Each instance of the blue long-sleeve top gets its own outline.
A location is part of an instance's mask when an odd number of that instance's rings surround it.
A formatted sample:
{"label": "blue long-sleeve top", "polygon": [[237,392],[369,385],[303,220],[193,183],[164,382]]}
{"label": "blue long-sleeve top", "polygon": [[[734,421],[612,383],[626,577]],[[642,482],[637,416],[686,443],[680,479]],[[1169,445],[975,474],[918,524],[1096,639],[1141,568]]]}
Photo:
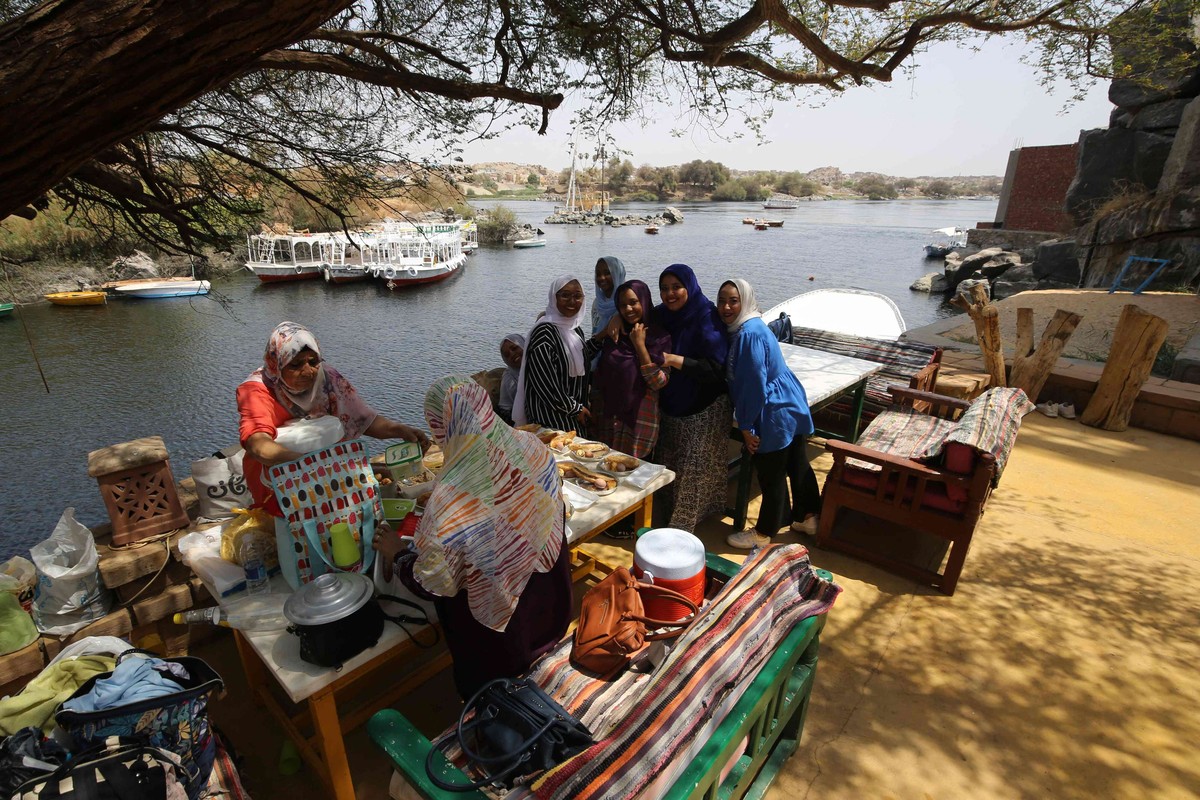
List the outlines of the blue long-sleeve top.
{"label": "blue long-sleeve top", "polygon": [[797,435],[808,435],[815,431],[804,388],[785,362],[777,340],[760,318],[753,318],[746,321],[731,340],[727,364],[730,394],[733,401],[737,427],[760,437],[759,452],[773,452],[787,447]]}

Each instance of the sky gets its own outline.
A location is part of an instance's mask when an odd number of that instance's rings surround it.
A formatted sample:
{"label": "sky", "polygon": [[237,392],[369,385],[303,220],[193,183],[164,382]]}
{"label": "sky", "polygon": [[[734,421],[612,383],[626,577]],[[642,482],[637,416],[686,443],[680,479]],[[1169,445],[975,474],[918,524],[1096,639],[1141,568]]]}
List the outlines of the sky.
{"label": "sky", "polygon": [[[1106,127],[1112,107],[1107,98],[1107,81],[1096,84],[1084,100],[1063,111],[1072,94],[1065,84],[1051,91],[1040,85],[1034,69],[1020,62],[1023,43],[1005,43],[993,38],[979,54],[947,44],[935,45],[921,56],[912,78],[898,75],[892,83],[850,88],[820,108],[777,105],[765,131],[769,143],[757,144],[752,135],[725,142],[698,128],[681,138],[672,137],[678,109],[664,106],[651,111],[658,116],[651,126],[625,125],[612,128],[613,139],[635,166],[647,163],[657,166],[682,163],[695,159],[712,159],[734,169],[802,171],[833,165],[847,172],[872,171],[894,176],[1004,175],[1008,152],[1015,147],[1075,143],[1081,130]],[[509,161],[560,169],[570,164],[570,98],[551,116],[550,129],[544,138],[527,129],[508,131],[493,141],[469,144],[463,153],[464,162]],[[580,143],[580,152],[595,148],[595,143]]]}

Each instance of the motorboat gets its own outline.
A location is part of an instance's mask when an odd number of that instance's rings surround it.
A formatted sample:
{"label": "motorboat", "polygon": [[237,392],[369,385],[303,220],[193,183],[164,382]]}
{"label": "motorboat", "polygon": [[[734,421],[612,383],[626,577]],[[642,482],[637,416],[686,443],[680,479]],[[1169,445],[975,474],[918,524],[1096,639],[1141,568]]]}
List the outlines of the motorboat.
{"label": "motorboat", "polygon": [[796,209],[799,205],[800,201],[796,199],[782,196],[772,196],[763,203],[763,209]]}
{"label": "motorboat", "polygon": [[660,231],[660,227],[657,225],[649,225],[645,227],[645,233],[650,234],[658,234]]}
{"label": "motorboat", "polygon": [[[248,260],[244,266],[264,283],[272,283],[319,278],[325,276],[332,283],[335,267],[345,266],[348,241],[344,233],[310,233],[306,231],[289,231],[284,233],[264,233],[249,236],[247,242]],[[367,276],[360,270],[357,278]]]}
{"label": "motorboat", "polygon": [[797,295],[763,312],[762,317],[767,322],[777,319],[782,312],[788,314],[793,325],[840,333],[890,340],[897,339],[907,328],[897,305],[885,295],[856,288],[831,288],[814,290]]}
{"label": "motorboat", "polygon": [[743,218],[742,223],[748,225],[752,225],[756,223],[756,219],[752,217]]}
{"label": "motorboat", "polygon": [[940,238],[925,245],[924,250],[927,258],[943,258],[955,249],[966,246],[966,230],[954,226],[935,230],[931,233]]}
{"label": "motorboat", "polygon": [[756,221],[754,225],[755,230],[766,230],[770,227],[766,222],[760,221]]}
{"label": "motorboat", "polygon": [[107,293],[100,291],[68,291],[44,294],[44,298],[53,304],[64,306],[87,306],[104,305],[107,301]]}
{"label": "motorboat", "polygon": [[784,225],[784,220],[764,220],[765,224],[769,227],[778,228]]}
{"label": "motorboat", "polygon": [[115,291],[122,296],[133,297],[141,299],[156,299],[194,296],[207,294],[212,286],[209,281],[192,279],[180,281],[144,281],[115,287]]}
{"label": "motorboat", "polygon": [[392,289],[444,280],[455,274],[466,263],[467,255],[463,250],[463,236],[459,223],[411,223],[388,220],[378,229],[362,235],[359,243],[361,268],[371,276],[385,281],[387,288]]}
{"label": "motorboat", "polygon": [[534,237],[525,239],[517,240],[512,243],[513,247],[518,249],[535,248],[545,246],[546,240],[541,237]]}

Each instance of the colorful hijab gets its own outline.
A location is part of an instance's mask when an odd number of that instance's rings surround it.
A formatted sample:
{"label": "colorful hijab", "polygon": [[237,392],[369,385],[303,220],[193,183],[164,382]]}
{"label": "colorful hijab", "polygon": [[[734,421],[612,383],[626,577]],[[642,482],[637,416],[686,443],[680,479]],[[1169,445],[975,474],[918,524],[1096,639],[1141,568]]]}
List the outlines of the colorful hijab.
{"label": "colorful hijab", "polygon": [[[595,298],[591,314],[592,326],[592,335],[598,333],[611,319],[617,312],[616,302],[618,289],[614,288],[611,296],[605,296],[598,283],[595,283]],[[614,256],[606,256],[597,260],[605,262],[609,270],[614,287],[620,287],[626,280],[626,270],[621,259]]]}
{"label": "colorful hijab", "polygon": [[723,282],[721,289],[726,285],[733,285],[739,294],[741,311],[736,319],[726,327],[730,334],[736,334],[747,320],[756,317],[761,318],[761,311],[757,304],[756,297],[753,287],[743,279],[733,279]]}
{"label": "colorful hijab", "polygon": [[[556,279],[550,287],[548,304],[543,314],[535,323],[527,337],[530,342],[533,337],[533,331],[539,325],[548,323],[554,325],[566,352],[568,365],[568,375],[572,377],[583,376],[586,372],[587,364],[584,358],[582,338],[574,332],[580,325],[586,314],[586,300],[575,315],[568,317],[558,311],[556,293],[572,281],[582,284],[577,278],[571,275],[563,275]],[[515,423],[519,425],[528,423],[525,409],[526,383],[526,370],[529,358],[523,358],[513,408],[513,418]]]}
{"label": "colorful hijab", "polygon": [[[654,320],[671,335],[671,352],[684,357],[713,360],[724,365],[728,350],[728,342],[725,329],[712,302],[703,293],[692,269],[685,264],[672,264],[660,274],[660,282],[666,274],[674,275],[687,290],[688,300],[679,311],[670,311],[663,302],[654,308]],[[671,414],[673,407],[686,404],[673,402],[697,396],[700,385],[697,378],[675,369],[662,397],[666,410]]]}
{"label": "colorful hijab", "polygon": [[425,416],[435,438],[444,448],[445,460],[414,537],[418,554],[413,574],[424,589],[449,599],[466,588],[471,615],[481,624],[503,633],[532,574],[549,572],[558,559],[564,536],[564,510],[557,468],[552,453],[531,434],[512,429],[493,413],[487,391],[465,375],[445,376],[430,387],[425,400]]}
{"label": "colorful hijab", "polygon": [[364,402],[350,383],[339,373],[323,361],[318,365],[316,377],[310,389],[304,392],[293,391],[284,381],[281,370],[306,348],[320,358],[319,344],[309,329],[297,323],[286,321],[279,324],[271,333],[264,354],[264,365],[249,375],[247,381],[264,383],[279,403],[296,418],[330,415],[339,417],[343,424],[346,439],[359,438],[378,414]]}
{"label": "colorful hijab", "polygon": [[[630,326],[622,317],[622,331],[617,342],[605,338],[597,383],[603,396],[605,414],[612,416],[631,428],[636,426],[638,412],[646,390],[639,358],[629,336]],[[618,299],[625,290],[632,290],[640,300],[643,314],[641,321],[647,328],[646,347],[652,361],[660,366],[663,362],[663,353],[668,351],[671,341],[669,334],[652,321],[653,300],[649,287],[642,281],[632,280],[616,286],[614,300]]]}

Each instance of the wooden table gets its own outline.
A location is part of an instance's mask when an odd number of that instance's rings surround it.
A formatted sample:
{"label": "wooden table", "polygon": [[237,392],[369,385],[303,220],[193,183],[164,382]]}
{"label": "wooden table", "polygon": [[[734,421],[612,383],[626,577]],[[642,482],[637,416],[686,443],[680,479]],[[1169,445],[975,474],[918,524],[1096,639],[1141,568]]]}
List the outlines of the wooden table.
{"label": "wooden table", "polygon": [[[814,413],[831,404],[847,393],[853,393],[852,408],[849,427],[845,433],[818,431],[828,438],[843,439],[852,443],[856,441],[862,413],[867,381],[870,376],[881,370],[883,365],[862,359],[838,355],[818,350],[781,343],[780,348],[786,363],[804,387],[810,409]],[[738,484],[735,505],[731,512],[735,531],[741,531],[745,525],[750,495],[752,457],[744,449],[736,463]],[[730,437],[742,442],[741,432],[735,426]]]}
{"label": "wooden table", "polygon": [[[387,622],[378,644],[346,662],[340,671],[309,664],[299,658],[299,638],[285,631],[257,632],[234,631],[239,655],[253,698],[271,714],[297,746],[300,753],[326,785],[331,797],[341,800],[353,800],[355,793],[343,740],[345,734],[362,724],[377,710],[388,706],[451,664],[450,653],[439,643],[435,656],[413,671],[405,664],[423,651],[397,626]],[[573,547],[572,576],[576,581],[604,566],[576,548],[611,525],[632,514],[636,527],[650,526],[654,492],[674,481],[675,473],[665,469],[641,490],[621,482],[613,493],[599,498],[592,507],[574,514],[567,527],[568,544]],[[371,696],[361,707],[348,713],[338,707],[338,699],[385,667],[392,667],[379,682],[386,689]],[[306,708],[294,715],[278,700],[270,686],[276,682],[290,701]],[[273,592],[291,591],[281,577],[272,580]],[[426,609],[433,620],[432,604],[410,598]],[[429,631],[419,628],[415,633],[423,642]],[[241,592],[223,600],[227,601],[242,596]],[[304,731],[311,726],[314,732],[311,736]]]}

